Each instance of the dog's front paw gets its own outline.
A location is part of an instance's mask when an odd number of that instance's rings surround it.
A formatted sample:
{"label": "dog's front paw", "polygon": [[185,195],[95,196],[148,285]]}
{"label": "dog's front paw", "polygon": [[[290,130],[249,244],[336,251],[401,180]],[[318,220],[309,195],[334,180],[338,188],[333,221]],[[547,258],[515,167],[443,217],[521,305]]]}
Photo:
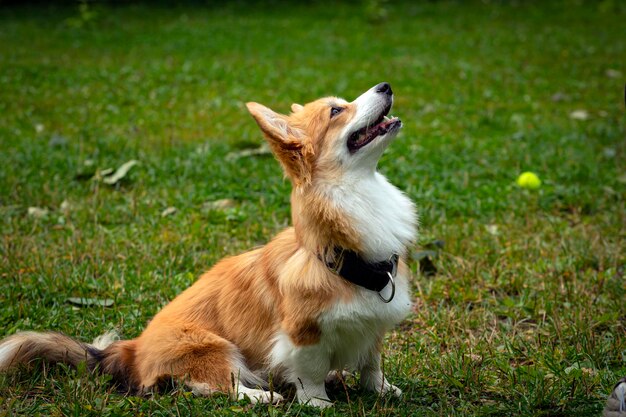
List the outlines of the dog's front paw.
{"label": "dog's front paw", "polygon": [[398,398],[402,396],[402,390],[384,380],[384,384],[374,384],[376,385],[369,384],[365,386],[365,388],[377,393],[380,395],[392,395]]}
{"label": "dog's front paw", "polygon": [[396,397],[396,398],[400,398],[402,395],[402,390],[397,387],[394,385],[387,383],[386,383],[381,392],[382,395],[385,395],[390,394]]}
{"label": "dog's front paw", "polygon": [[330,401],[319,398],[312,398],[305,402],[306,406],[307,405],[320,408],[322,409],[327,408],[332,406],[334,404]]}

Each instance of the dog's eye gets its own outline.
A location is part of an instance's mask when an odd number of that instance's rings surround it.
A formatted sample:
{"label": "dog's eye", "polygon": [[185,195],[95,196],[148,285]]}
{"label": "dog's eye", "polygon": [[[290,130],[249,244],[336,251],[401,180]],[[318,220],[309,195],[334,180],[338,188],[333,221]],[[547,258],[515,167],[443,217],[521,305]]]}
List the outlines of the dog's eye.
{"label": "dog's eye", "polygon": [[339,107],[331,107],[330,116],[331,118],[337,115],[343,111],[343,108]]}

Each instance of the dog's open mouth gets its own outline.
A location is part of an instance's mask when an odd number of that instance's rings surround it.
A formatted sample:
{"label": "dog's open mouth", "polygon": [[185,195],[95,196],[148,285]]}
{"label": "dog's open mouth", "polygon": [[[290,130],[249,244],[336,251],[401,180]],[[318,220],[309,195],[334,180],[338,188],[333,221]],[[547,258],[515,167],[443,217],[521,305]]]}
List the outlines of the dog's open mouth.
{"label": "dog's open mouth", "polygon": [[398,129],[402,124],[399,118],[391,116],[387,117],[391,107],[387,107],[383,112],[378,119],[371,124],[354,132],[349,136],[347,144],[350,153],[354,153],[371,142],[377,137],[385,135],[390,132]]}

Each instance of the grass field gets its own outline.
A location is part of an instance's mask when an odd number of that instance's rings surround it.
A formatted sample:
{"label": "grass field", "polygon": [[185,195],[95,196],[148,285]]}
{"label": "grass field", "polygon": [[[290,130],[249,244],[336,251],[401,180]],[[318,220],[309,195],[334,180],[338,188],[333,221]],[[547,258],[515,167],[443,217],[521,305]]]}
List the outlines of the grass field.
{"label": "grass field", "polygon": [[[413,313],[385,342],[385,372],[406,394],[400,401],[360,393],[354,381],[330,391],[337,405],[322,414],[332,416],[598,415],[615,381],[626,374],[626,138],[623,91],[626,74],[625,6],[619,2],[561,2],[483,3],[419,2],[400,4],[291,5],[284,3],[150,8],[146,6],[44,7],[3,7],[0,11],[0,337],[22,330],[56,330],[88,341],[107,330],[118,329],[126,339],[135,337],[158,310],[218,259],[263,243],[289,223],[289,186],[271,155],[242,156],[241,151],[258,147],[263,139],[243,103],[252,99],[287,113],[291,102],[305,102],[324,95],[340,95],[350,100],[379,81],[390,81],[397,96],[393,113],[403,119],[405,128],[380,162],[380,169],[418,204],[422,226],[412,263],[416,304]],[[38,364],[0,377],[0,414],[96,416],[135,415],[319,415],[321,411],[290,402],[271,408],[232,402],[224,396],[197,398],[180,388],[145,398],[119,396],[104,377],[91,376],[83,369]],[[538,191],[523,190],[514,185],[518,173],[536,171],[544,183]],[[130,160],[140,161],[119,183],[107,185],[105,172]],[[70,304],[70,296],[113,301],[113,306]],[[425,256],[432,260],[437,273],[426,267]]]}

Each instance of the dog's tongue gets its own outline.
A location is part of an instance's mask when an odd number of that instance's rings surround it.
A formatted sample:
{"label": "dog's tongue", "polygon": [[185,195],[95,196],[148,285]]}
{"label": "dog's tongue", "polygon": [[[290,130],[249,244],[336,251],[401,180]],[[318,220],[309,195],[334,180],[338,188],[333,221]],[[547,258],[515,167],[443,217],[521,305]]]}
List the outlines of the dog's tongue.
{"label": "dog's tongue", "polygon": [[391,124],[397,120],[397,118],[384,116],[384,120],[383,121],[367,130],[364,135],[364,139],[370,139],[377,136],[387,133],[387,127]]}

